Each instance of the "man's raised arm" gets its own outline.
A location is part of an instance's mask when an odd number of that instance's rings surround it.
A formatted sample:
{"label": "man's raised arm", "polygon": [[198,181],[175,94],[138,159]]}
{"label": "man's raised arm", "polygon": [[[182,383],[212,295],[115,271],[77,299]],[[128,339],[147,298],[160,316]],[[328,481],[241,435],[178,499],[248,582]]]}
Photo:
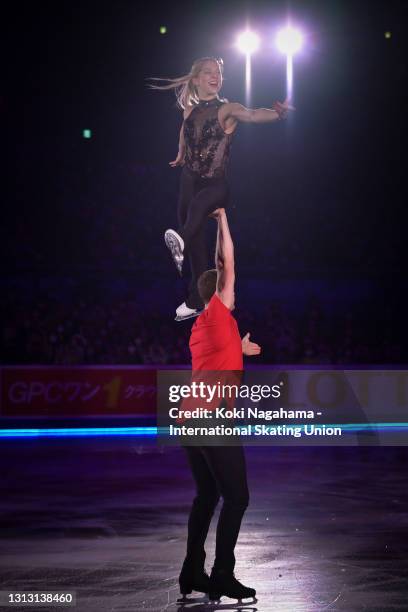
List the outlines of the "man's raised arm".
{"label": "man's raised arm", "polygon": [[225,209],[219,209],[216,215],[218,223],[217,242],[215,258],[215,262],[217,271],[217,294],[226,307],[230,309],[234,308],[235,295],[234,293],[235,279],[234,256],[234,247],[230,232]]}

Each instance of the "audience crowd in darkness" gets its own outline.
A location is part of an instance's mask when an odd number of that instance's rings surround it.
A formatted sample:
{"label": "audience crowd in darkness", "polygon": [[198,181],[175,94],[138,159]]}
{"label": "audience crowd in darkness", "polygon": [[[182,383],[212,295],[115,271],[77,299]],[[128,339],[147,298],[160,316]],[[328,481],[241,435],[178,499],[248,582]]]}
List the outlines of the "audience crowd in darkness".
{"label": "audience crowd in darkness", "polygon": [[[58,169],[45,202],[29,202],[29,185],[25,176],[20,180],[22,209],[10,226],[3,226],[2,237],[5,255],[3,266],[7,270],[2,293],[2,362],[12,364],[187,364],[190,360],[188,343],[191,320],[177,325],[171,317],[179,301],[167,289],[157,290],[164,281],[177,277],[162,240],[163,230],[174,224],[178,175],[170,169],[133,162],[84,161],[78,158]],[[247,193],[236,193],[229,213],[234,236],[239,280],[255,275],[271,283],[277,278],[291,279],[295,286],[301,278],[331,278],[335,283],[335,275],[352,276],[364,261],[363,275],[379,268],[393,269],[391,260],[398,254],[370,247],[372,227],[363,232],[352,222],[346,235],[342,226],[350,216],[341,203],[315,202],[310,197],[306,211],[303,195],[295,184],[275,180],[273,208],[269,201],[269,183],[260,189],[255,204],[247,205]],[[400,324],[392,305],[373,311],[368,303],[365,308],[351,297],[344,309],[329,309],[320,292],[311,302],[306,297],[293,308],[283,299],[257,295],[256,301],[243,300],[238,288],[238,307],[236,313],[242,334],[250,330],[253,340],[262,345],[262,355],[252,362],[277,363],[401,363],[403,343],[398,333]],[[131,291],[119,293],[112,290],[122,275],[132,275]],[[104,278],[104,282],[83,291],[80,279],[96,273]],[[62,289],[65,275],[70,275],[77,287],[69,296]],[[38,289],[27,289],[26,277],[39,280]],[[43,281],[49,274],[54,278],[51,288]],[[156,283],[156,292],[151,290],[153,278]]]}
{"label": "audience crowd in darkness", "polygon": [[[3,265],[8,269],[89,270],[97,269],[106,271],[127,270],[146,274],[171,272],[170,261],[162,239],[164,230],[175,224],[178,183],[177,171],[162,166],[137,162],[79,159],[70,163],[66,161],[50,179],[46,194],[31,193],[26,183],[30,183],[33,191],[37,188],[38,177],[19,176],[18,196],[22,209],[9,227],[2,227],[2,241],[4,249]],[[324,192],[306,176],[301,183],[285,180],[277,174],[272,180],[262,172],[262,182],[254,178],[250,185],[236,172],[230,181],[233,187],[229,212],[239,269],[251,274],[255,271],[265,276],[275,273],[285,276],[318,274],[333,275],[346,270],[347,274],[370,270],[389,269],[398,262],[399,239],[394,228],[393,240],[387,240],[387,249],[378,248],[376,235],[384,241],[386,222],[376,211],[375,219],[371,219],[366,205],[349,203],[350,196]]]}
{"label": "audience crowd in darkness", "polygon": [[[78,296],[72,300],[61,300],[50,294],[45,293],[30,301],[14,288],[2,293],[2,362],[7,364],[54,364],[58,365],[93,364],[190,364],[188,341],[192,320],[176,324],[170,314],[158,309],[146,308],[133,297],[112,297],[101,300]],[[251,363],[336,364],[372,364],[399,363],[403,360],[402,343],[398,335],[398,323],[391,308],[387,310],[380,330],[376,329],[376,323],[368,319],[361,307],[349,305],[343,312],[332,312],[315,297],[299,307],[296,313],[279,301],[270,302],[256,309],[238,306],[236,315],[242,335],[249,331],[252,339],[262,345],[262,355],[253,359]],[[156,300],[152,291],[152,304]]]}

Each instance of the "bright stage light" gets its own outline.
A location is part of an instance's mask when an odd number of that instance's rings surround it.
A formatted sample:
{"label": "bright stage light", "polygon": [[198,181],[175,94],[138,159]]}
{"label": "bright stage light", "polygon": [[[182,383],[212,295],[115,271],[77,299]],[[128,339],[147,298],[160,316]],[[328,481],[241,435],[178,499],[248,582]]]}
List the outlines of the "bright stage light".
{"label": "bright stage light", "polygon": [[237,48],[245,55],[245,81],[246,101],[246,105],[250,106],[251,82],[251,55],[260,47],[260,39],[257,34],[247,29],[239,35],[236,44]]}
{"label": "bright stage light", "polygon": [[246,55],[250,55],[254,52],[259,48],[260,40],[257,34],[249,30],[247,30],[240,34],[237,40],[237,46],[240,51]]}
{"label": "bright stage light", "polygon": [[276,38],[276,44],[279,50],[284,54],[292,56],[301,48],[302,42],[302,37],[301,33],[297,30],[289,26],[279,31]]}

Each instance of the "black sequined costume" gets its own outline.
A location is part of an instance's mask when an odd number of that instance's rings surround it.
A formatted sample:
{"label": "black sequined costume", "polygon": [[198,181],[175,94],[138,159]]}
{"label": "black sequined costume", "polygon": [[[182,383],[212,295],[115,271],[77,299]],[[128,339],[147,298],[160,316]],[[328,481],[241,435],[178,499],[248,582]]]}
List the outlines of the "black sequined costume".
{"label": "black sequined costume", "polygon": [[203,305],[197,289],[197,281],[202,272],[208,269],[208,253],[206,243],[206,223],[209,214],[217,208],[227,208],[229,192],[225,176],[230,150],[232,135],[225,133],[218,119],[219,108],[224,104],[220,99],[215,98],[208,101],[200,101],[184,122],[183,129],[185,144],[185,163],[181,172],[180,192],[178,210],[179,232],[185,242],[185,255],[189,257],[192,276],[186,305],[191,308],[199,308]]}
{"label": "black sequined costume", "polygon": [[209,101],[202,101],[193,109],[188,117],[184,122],[184,137],[186,149],[185,164],[188,169],[204,178],[224,177],[230,149],[232,134],[226,134],[220,124],[218,117],[218,112],[223,103],[220,99],[216,98]]}

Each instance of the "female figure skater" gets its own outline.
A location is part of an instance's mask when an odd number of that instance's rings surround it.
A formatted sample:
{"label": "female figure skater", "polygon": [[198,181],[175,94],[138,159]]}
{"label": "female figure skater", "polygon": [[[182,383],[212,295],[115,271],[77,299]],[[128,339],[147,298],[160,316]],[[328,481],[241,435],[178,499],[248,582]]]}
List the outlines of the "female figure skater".
{"label": "female figure skater", "polygon": [[203,303],[198,293],[197,280],[208,267],[208,255],[206,245],[206,221],[210,214],[218,208],[226,208],[228,203],[228,189],[226,174],[232,136],[239,121],[256,123],[271,122],[285,118],[289,110],[293,110],[287,99],[283,103],[275,102],[271,108],[249,109],[238,103],[231,103],[219,96],[223,78],[223,63],[221,59],[207,57],[195,60],[189,74],[173,79],[157,79],[169,81],[166,85],[150,85],[155,89],[175,89],[178,104],[183,110],[183,121],[180,132],[178,153],[176,159],[169,164],[173,167],[182,166],[178,207],[178,230],[168,229],[165,233],[165,242],[181,275],[185,253],[189,256],[191,271],[191,280],[186,301],[176,309],[176,320],[181,320],[198,315],[202,311]]}

